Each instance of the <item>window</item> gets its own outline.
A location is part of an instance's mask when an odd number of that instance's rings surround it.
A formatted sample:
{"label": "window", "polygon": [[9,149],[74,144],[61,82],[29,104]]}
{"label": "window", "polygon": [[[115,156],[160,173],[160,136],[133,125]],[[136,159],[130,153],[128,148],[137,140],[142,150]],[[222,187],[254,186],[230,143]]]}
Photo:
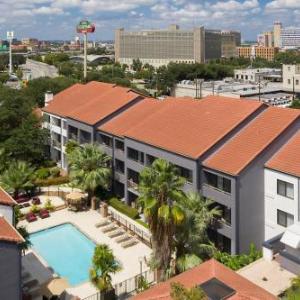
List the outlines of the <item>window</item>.
{"label": "window", "polygon": [[296,85],[299,85],[299,80],[297,78],[296,83]]}
{"label": "window", "polygon": [[151,155],[147,154],[146,157],[147,166],[148,165],[152,165],[152,163],[158,158]]}
{"label": "window", "polygon": [[112,138],[108,136],[101,134],[100,135],[100,140],[101,144],[103,144],[111,148],[112,146]]}
{"label": "window", "polygon": [[294,217],[293,215],[280,210],[277,210],[277,224],[283,226],[283,227],[287,227],[293,224],[294,222]]}
{"label": "window", "polygon": [[44,113],[43,114],[43,119],[42,117],[43,121],[44,122],[50,123],[50,116],[48,114]]}
{"label": "window", "polygon": [[119,140],[115,140],[115,145],[116,149],[123,151],[124,151],[124,142],[123,142]]}
{"label": "window", "polygon": [[180,176],[184,178],[190,183],[194,182],[193,181],[193,172],[190,170],[186,168],[179,166],[176,165],[176,167]]}
{"label": "window", "polygon": [[116,159],[115,160],[115,170],[120,173],[124,174],[124,162],[120,160]]}
{"label": "window", "polygon": [[207,184],[223,191],[229,193],[231,193],[231,180],[227,178],[220,176],[217,175],[209,172],[205,172],[207,183]]}
{"label": "window", "polygon": [[291,199],[294,199],[294,185],[290,183],[281,180],[277,180],[277,194],[282,196],[287,197]]}
{"label": "window", "polygon": [[291,79],[289,79],[287,80],[289,85],[291,84]]}
{"label": "window", "polygon": [[143,164],[144,162],[144,153],[143,153],[132,148],[129,148],[128,146],[127,151],[127,156],[128,158]]}

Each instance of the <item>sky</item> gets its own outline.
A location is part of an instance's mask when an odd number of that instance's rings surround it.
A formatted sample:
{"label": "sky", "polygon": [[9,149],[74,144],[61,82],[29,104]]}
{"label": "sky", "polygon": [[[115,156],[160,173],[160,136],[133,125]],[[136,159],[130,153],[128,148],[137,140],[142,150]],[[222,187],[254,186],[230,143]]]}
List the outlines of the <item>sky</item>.
{"label": "sky", "polygon": [[76,24],[82,19],[88,19],[96,25],[96,31],[91,37],[96,40],[114,39],[114,29],[122,27],[129,30],[136,30],[158,28],[164,28],[171,24],[178,24],[182,28],[190,28],[201,25],[213,29],[232,29],[241,31],[243,40],[255,40],[258,33],[272,29],[273,22],[279,20],[287,27],[300,27],[300,0],[224,0],[142,0],[0,0],[0,38],[5,39],[7,31],[14,30],[16,38],[33,37],[47,40],[52,39],[73,39],[76,35]]}

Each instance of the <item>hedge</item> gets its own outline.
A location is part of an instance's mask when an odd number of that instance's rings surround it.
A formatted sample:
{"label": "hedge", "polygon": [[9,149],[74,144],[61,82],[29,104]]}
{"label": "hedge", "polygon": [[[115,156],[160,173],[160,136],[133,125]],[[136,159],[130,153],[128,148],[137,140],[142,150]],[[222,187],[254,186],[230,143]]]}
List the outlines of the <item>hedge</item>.
{"label": "hedge", "polygon": [[38,186],[43,187],[41,186],[46,186],[59,185],[64,184],[69,182],[69,178],[68,176],[64,176],[64,177],[51,178],[40,180],[42,179],[37,179],[34,183]]}
{"label": "hedge", "polygon": [[136,222],[148,229],[149,229],[149,225],[147,223],[140,219],[137,219]]}
{"label": "hedge", "polygon": [[109,205],[113,207],[113,208],[126,215],[130,218],[135,219],[139,217],[139,213],[137,209],[129,206],[123,203],[119,200],[117,198],[113,198],[108,201]]}

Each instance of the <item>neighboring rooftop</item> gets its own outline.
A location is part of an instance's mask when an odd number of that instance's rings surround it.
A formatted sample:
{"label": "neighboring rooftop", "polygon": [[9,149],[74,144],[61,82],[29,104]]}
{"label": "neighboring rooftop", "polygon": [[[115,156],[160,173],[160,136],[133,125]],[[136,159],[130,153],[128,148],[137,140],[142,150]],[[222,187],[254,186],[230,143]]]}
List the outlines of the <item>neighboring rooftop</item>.
{"label": "neighboring rooftop", "polygon": [[12,225],[9,224],[4,217],[0,215],[0,241],[3,241],[16,243],[20,243],[24,242],[24,240],[23,238]]}
{"label": "neighboring rooftop", "polygon": [[125,136],[181,155],[193,158],[198,158],[228,134],[252,114],[265,105],[257,101],[242,100],[238,99],[216,96],[210,96],[200,100],[196,100],[186,97],[179,100],[176,98],[168,98],[161,103],[162,108],[149,116],[144,120],[126,132]]}
{"label": "neighboring rooftop", "polygon": [[0,205],[2,205],[13,206],[17,204],[13,198],[2,188],[0,186]]}
{"label": "neighboring rooftop", "polygon": [[281,148],[266,164],[266,167],[272,169],[298,177],[300,177],[300,131],[298,131],[288,142],[288,143]]}
{"label": "neighboring rooftop", "polygon": [[123,112],[122,114],[118,115],[112,119],[97,128],[104,132],[111,134],[115,136],[124,137],[125,133],[129,130],[145,120],[150,115],[163,107],[163,101],[161,101],[154,99],[147,98],[133,106],[133,107]]}
{"label": "neighboring rooftop", "polygon": [[88,124],[93,125],[102,120],[131,102],[140,96],[140,95],[127,88],[117,86],[113,84],[92,81],[84,85],[80,84],[76,84],[55,95],[53,100],[49,104],[49,105],[43,108],[43,111],[63,117],[68,117]]}
{"label": "neighboring rooftop", "polygon": [[[210,297],[215,296],[209,299],[220,299],[240,300],[244,299],[255,300],[261,299],[266,300],[274,300],[276,297],[241,276],[215,260],[213,259],[205,262],[194,268],[180,274],[164,282],[158,284],[148,290],[139,294],[132,298],[134,300],[171,300],[170,291],[170,283],[177,282],[182,284],[188,288],[194,287],[200,285],[207,292]],[[223,299],[221,294],[216,295],[216,285],[220,288],[222,288],[223,296],[226,295]]]}
{"label": "neighboring rooftop", "polygon": [[204,166],[233,176],[237,175],[242,171],[265,149],[289,127],[295,120],[299,118],[300,114],[298,110],[274,107],[270,107],[263,112],[252,121],[243,129],[217,151],[204,161]]}

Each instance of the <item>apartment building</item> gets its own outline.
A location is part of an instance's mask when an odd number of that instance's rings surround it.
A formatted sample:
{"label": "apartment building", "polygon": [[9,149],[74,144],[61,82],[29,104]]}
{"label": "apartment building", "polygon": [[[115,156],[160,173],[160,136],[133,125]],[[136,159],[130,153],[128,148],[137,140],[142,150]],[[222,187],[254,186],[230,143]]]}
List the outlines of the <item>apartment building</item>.
{"label": "apartment building", "polygon": [[287,144],[266,163],[265,168],[265,236],[266,240],[270,239],[284,232],[288,226],[290,226],[297,222],[300,222],[300,193],[299,189],[300,177],[300,160],[299,156],[300,146],[300,132],[299,132],[293,136]]}
{"label": "apartment building", "polygon": [[65,145],[69,139],[76,140],[79,144],[92,143],[97,141],[96,128],[102,123],[136,103],[143,99],[143,97],[129,89],[110,84],[97,82],[91,82],[85,85],[81,84],[76,84],[65,90],[59,93],[52,99],[46,99],[47,105],[43,109],[43,127],[50,129],[50,154],[52,159],[58,162],[59,166],[65,169],[67,168],[67,159],[65,151]]}
{"label": "apartment building", "polygon": [[[203,196],[213,199],[222,211],[222,217],[209,232],[211,238],[220,248],[233,254],[247,251],[252,241],[260,248],[264,240],[265,210],[264,164],[300,129],[300,111],[273,107],[269,107],[261,102],[216,96],[209,96],[201,100],[196,100],[189,98],[168,98],[162,101],[142,97],[123,87],[112,98],[110,93],[118,87],[93,82],[85,85],[76,85],[57,95],[44,110],[47,116],[63,118],[67,124],[67,139],[75,139],[81,143],[97,142],[112,159],[114,192],[130,205],[134,205],[138,195],[139,174],[145,166],[149,166],[156,158],[164,158],[176,166],[180,175],[186,178],[185,191],[199,191]],[[70,109],[70,103],[76,103],[76,108]],[[132,95],[124,101],[124,93]],[[118,106],[113,103],[117,98],[120,102]],[[81,131],[89,133],[88,137]],[[51,148],[55,149],[53,142]]]}
{"label": "apartment building", "polygon": [[241,33],[238,31],[221,31],[221,47],[222,57],[227,58],[236,57],[237,55],[237,47],[241,45]]}
{"label": "apartment building", "polygon": [[247,47],[241,46],[243,47],[237,47],[237,53],[239,57],[250,58],[254,58],[256,57],[265,59],[269,61],[273,61],[276,54],[278,53],[279,49],[274,47],[267,47],[259,46],[251,47]]}
{"label": "apartment building", "polygon": [[0,186],[0,257],[0,299],[9,299],[20,300],[22,299],[21,258],[21,251],[20,244],[24,242],[24,240],[14,227],[13,208],[16,204],[10,195],[8,195]]}
{"label": "apartment building", "polygon": [[[115,61],[124,64],[132,65],[133,59],[139,59],[144,63],[148,63],[156,67],[166,65],[171,62],[184,63],[193,63],[197,62],[201,63],[211,59],[221,58],[222,54],[222,40],[221,31],[215,30],[208,30],[203,27],[197,27],[191,30],[180,29],[178,25],[171,25],[168,29],[162,30],[148,30],[132,32],[125,31],[124,28],[115,30]],[[232,35],[231,43],[237,42],[236,33],[224,33],[224,40],[229,41],[225,38]],[[224,51],[228,48],[225,46]]]}
{"label": "apartment building", "polygon": [[243,69],[235,69],[234,72],[234,78],[242,82],[258,82],[263,80],[276,81],[281,81],[282,77],[282,73],[281,69],[269,68],[245,68]]}
{"label": "apartment building", "polygon": [[282,68],[283,86],[283,90],[298,93],[300,93],[300,64],[297,64],[293,65],[283,65]]}

